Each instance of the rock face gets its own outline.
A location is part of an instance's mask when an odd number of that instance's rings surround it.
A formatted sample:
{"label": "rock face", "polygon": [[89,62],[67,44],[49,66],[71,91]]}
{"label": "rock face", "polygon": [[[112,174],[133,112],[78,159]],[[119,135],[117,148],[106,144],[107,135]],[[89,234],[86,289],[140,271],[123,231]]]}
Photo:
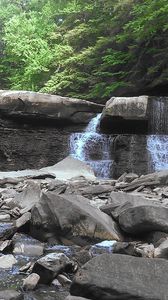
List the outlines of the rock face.
{"label": "rock face", "polygon": [[34,206],[32,210],[32,234],[39,228],[43,237],[47,236],[47,231],[52,233],[53,237],[57,238],[70,240],[77,244],[82,245],[86,245],[89,241],[100,240],[120,240],[121,236],[116,224],[111,218],[102,212],[98,209],[94,207],[90,206],[88,199],[81,196],[75,195],[65,195],[61,196],[56,194],[52,192],[48,192],[43,194],[41,198],[40,203]]}
{"label": "rock face", "polygon": [[27,91],[6,91],[0,90],[0,114],[9,117],[21,119],[25,119],[26,118],[30,120],[33,119],[45,120],[57,122],[62,122],[66,121],[72,123],[86,123],[92,118],[94,114],[102,111],[102,105],[97,104],[83,100],[64,97]]}
{"label": "rock face", "polygon": [[109,121],[111,127],[111,131],[109,132],[118,133],[146,133],[148,129],[148,107],[149,97],[147,96],[141,96],[139,97],[113,97],[108,101],[107,102],[102,114],[101,125],[102,129],[103,128],[107,126]]}
{"label": "rock face", "polygon": [[166,300],[168,296],[167,282],[168,278],[168,264],[164,260],[160,259],[155,260],[143,258],[139,258],[116,254],[103,254],[91,260],[80,269],[75,278],[72,284],[70,291],[72,295],[89,298],[95,300],[110,300],[114,299],[116,300],[120,299],[125,300],[131,299],[132,300]]}

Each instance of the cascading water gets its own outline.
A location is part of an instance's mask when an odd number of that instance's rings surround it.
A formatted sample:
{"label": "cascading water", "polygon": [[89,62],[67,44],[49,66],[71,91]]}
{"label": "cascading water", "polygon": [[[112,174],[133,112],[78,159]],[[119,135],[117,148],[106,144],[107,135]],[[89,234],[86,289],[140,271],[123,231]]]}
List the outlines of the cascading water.
{"label": "cascading water", "polygon": [[91,120],[83,133],[73,133],[70,138],[70,155],[80,160],[85,162],[92,167],[95,172],[96,176],[103,178],[109,178],[110,176],[112,164],[113,163],[111,159],[110,158],[110,152],[111,138],[106,135],[105,135],[98,133],[99,124],[101,116],[101,114],[99,114]]}
{"label": "cascading water", "polygon": [[154,170],[154,171],[165,170],[163,169],[168,169],[168,137],[165,135],[151,135],[147,137],[147,148],[150,153],[152,161],[152,166]]}
{"label": "cascading water", "polygon": [[152,162],[152,167],[154,171],[162,170],[164,169],[168,169],[168,135],[164,135],[168,133],[168,119],[167,121],[168,113],[168,105],[167,101],[163,98],[158,98],[154,99],[151,105],[150,118],[150,131],[155,134],[147,136],[147,148],[150,154]]}

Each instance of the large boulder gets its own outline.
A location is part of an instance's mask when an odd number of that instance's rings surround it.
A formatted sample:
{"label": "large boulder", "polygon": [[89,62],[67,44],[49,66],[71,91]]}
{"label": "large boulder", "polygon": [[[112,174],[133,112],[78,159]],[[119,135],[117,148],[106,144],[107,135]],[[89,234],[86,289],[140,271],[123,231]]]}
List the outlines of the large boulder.
{"label": "large boulder", "polygon": [[134,234],[132,235],[140,234],[153,231],[159,231],[168,232],[168,208],[164,207],[148,205],[140,205],[138,206],[129,208],[124,210],[119,216],[119,223],[122,229],[127,233]]}
{"label": "large boulder", "polygon": [[154,259],[140,258],[117,254],[104,254],[94,258],[84,265],[78,272],[73,282],[72,283],[70,291],[72,295],[89,298],[95,300],[113,300],[111,299],[120,300],[127,300],[129,299],[134,300],[164,300],[168,299],[168,291],[167,287],[168,273],[168,264],[165,260],[159,259]]}
{"label": "large boulder", "polygon": [[107,102],[102,114],[101,123],[101,128],[104,129],[110,128],[110,132],[117,133],[146,133],[148,130],[148,108],[149,96],[140,96],[138,97],[113,97]]}
{"label": "large boulder", "polygon": [[38,230],[37,238],[42,238],[47,239],[47,232],[51,238],[52,237],[58,238],[65,243],[65,239],[70,241],[79,245],[83,245],[100,240],[120,240],[121,236],[117,226],[115,222],[107,215],[102,212],[98,209],[90,205],[88,199],[82,196],[73,194],[59,195],[53,192],[48,192],[43,194],[39,203],[35,205],[32,211],[32,217],[31,221],[32,225],[32,235]]}
{"label": "large boulder", "polygon": [[111,192],[109,199],[109,204],[101,206],[100,208],[101,210],[109,215],[112,215],[112,217],[118,220],[120,214],[126,210],[126,209],[143,205],[152,206],[160,206],[161,204],[158,200],[152,199],[149,200],[141,195],[131,194],[124,192]]}
{"label": "large boulder", "polygon": [[33,92],[27,91],[6,91],[0,90],[0,114],[9,117],[23,119],[25,123],[26,119],[35,119],[48,120],[56,122],[63,122],[65,121],[73,123],[86,123],[97,113],[101,113],[103,106],[101,105],[90,102],[84,100],[71,98]]}

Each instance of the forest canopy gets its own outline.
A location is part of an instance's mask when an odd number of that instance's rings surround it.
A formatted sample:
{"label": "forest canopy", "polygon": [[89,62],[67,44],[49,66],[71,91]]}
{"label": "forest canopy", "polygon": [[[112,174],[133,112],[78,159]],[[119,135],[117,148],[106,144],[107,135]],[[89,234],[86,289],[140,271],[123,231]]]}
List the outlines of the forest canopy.
{"label": "forest canopy", "polygon": [[0,78],[1,89],[29,90],[38,91],[98,101],[104,101],[114,95],[124,95],[155,91],[155,88],[166,88],[168,83],[168,68],[167,63],[168,49],[168,0],[162,0],[54,0],[0,0]]}

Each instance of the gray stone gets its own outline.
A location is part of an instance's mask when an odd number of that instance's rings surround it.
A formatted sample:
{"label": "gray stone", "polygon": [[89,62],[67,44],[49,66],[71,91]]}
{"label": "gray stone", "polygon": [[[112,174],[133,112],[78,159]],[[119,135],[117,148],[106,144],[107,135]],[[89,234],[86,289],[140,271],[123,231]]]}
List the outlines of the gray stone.
{"label": "gray stone", "polygon": [[[83,176],[87,179],[91,180],[95,180],[96,178],[92,169],[85,163],[79,160],[69,156],[68,157],[64,159],[58,163],[52,166],[43,168],[38,170],[24,170],[18,171],[4,172],[0,172],[0,179],[3,179],[7,177],[12,178],[19,178],[17,177],[26,178],[38,178],[42,177],[46,178],[47,176],[55,178],[55,177],[60,180],[69,180],[77,176]],[[14,204],[19,203],[19,205],[21,204],[21,200],[23,200],[23,196],[24,190],[21,196],[20,194],[14,198]],[[35,201],[38,202],[38,186],[37,189],[37,198],[36,200],[32,198],[30,202],[30,210]],[[29,204],[27,202],[28,197],[31,192],[31,188],[27,196],[25,202],[25,204]],[[26,192],[28,190],[25,190],[25,194]]]}
{"label": "gray stone", "polygon": [[104,254],[94,258],[86,264],[78,271],[72,284],[70,291],[71,295],[83,297],[96,300],[110,300],[114,299],[116,300],[120,299],[125,300],[131,299],[132,300],[138,299],[149,300],[164,300],[168,299],[168,291],[167,287],[168,273],[168,264],[163,259],[153,259],[141,258],[117,254]]}
{"label": "gray stone", "polygon": [[44,234],[48,231],[48,232],[53,233],[53,236],[66,239],[71,241],[79,245],[83,245],[92,242],[97,239],[102,240],[121,240],[121,235],[116,223],[108,216],[96,208],[91,206],[88,199],[81,196],[75,195],[58,195],[52,192],[48,192],[43,194],[39,204],[34,206],[32,210],[32,235],[36,228],[40,228]]}
{"label": "gray stone", "polygon": [[22,214],[25,210],[25,212],[31,209],[34,205],[40,201],[40,197],[41,191],[39,184],[36,183],[32,181],[30,182],[29,182],[27,186],[20,194],[16,195],[14,199],[13,200],[13,206],[17,206],[22,209]]}
{"label": "gray stone", "polygon": [[145,206],[141,205],[136,207],[129,208],[123,211],[119,216],[119,223],[122,229],[126,232],[134,235],[153,231],[161,231],[168,232],[168,208],[156,206],[150,206],[145,205]]}
{"label": "gray stone", "polygon": [[86,298],[74,296],[69,295],[68,298],[67,296],[65,300],[88,300],[90,299]]}
{"label": "gray stone", "polygon": [[62,271],[66,270],[67,269],[72,270],[72,263],[67,256],[62,253],[50,253],[52,254],[47,254],[47,255],[37,260],[33,268],[33,272],[39,274],[40,278],[40,283],[47,284],[51,283],[54,278]]}
{"label": "gray stone", "polygon": [[87,123],[93,117],[95,113],[101,112],[103,106],[95,103],[86,101],[84,100],[71,98],[33,92],[27,91],[8,91],[2,90],[0,93],[0,108],[1,114],[5,115],[24,119],[26,122],[26,118],[30,119],[41,119],[59,121],[63,122],[68,121],[74,123]]}
{"label": "gray stone", "polygon": [[[141,132],[143,127],[145,133],[148,129],[147,125],[148,123],[148,107],[149,97],[147,96],[140,96],[138,97],[113,97],[108,101],[107,102],[104,109],[103,109],[101,121],[101,126],[102,128],[106,126],[107,122],[109,123],[108,126],[110,127],[110,132],[116,133],[120,133]],[[110,123],[111,126],[109,126]]]}
{"label": "gray stone", "polygon": [[163,258],[168,259],[168,238],[166,238],[156,249],[155,247],[154,253],[154,257],[157,258]]}
{"label": "gray stone", "polygon": [[31,274],[26,278],[23,280],[23,289],[27,291],[32,290],[34,290],[36,287],[40,279],[40,276],[38,274],[34,273]]}
{"label": "gray stone", "polygon": [[13,255],[9,254],[10,255],[4,255],[0,257],[0,268],[3,269],[10,269],[14,266],[13,265],[17,263],[17,261]]}
{"label": "gray stone", "polygon": [[102,208],[101,206],[100,209],[108,214],[113,216],[114,218],[118,220],[118,218],[121,213],[127,209],[131,207],[136,207],[141,205],[154,206],[158,206],[162,205],[156,200],[150,200],[145,198],[145,197],[128,193],[122,192],[113,192],[110,194],[109,201],[108,199],[109,204],[106,206],[105,204]]}
{"label": "gray stone", "polygon": [[24,214],[20,217],[20,218],[15,221],[14,220],[14,225],[17,229],[23,226],[28,222],[31,220],[31,214],[32,213],[28,212]]}
{"label": "gray stone", "polygon": [[21,293],[16,291],[16,290],[9,289],[7,290],[1,290],[0,293],[0,300],[23,300],[24,297],[23,296]]}

